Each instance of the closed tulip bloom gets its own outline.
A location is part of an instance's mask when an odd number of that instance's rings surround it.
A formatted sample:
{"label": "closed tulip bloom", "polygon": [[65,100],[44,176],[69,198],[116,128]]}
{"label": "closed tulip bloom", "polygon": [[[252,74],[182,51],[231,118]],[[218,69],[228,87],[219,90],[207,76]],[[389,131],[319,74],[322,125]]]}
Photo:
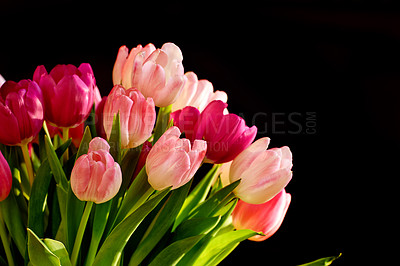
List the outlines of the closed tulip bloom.
{"label": "closed tulip bloom", "polygon": [[56,126],[64,128],[73,128],[85,121],[89,114],[94,102],[94,91],[96,84],[91,66],[86,63],[82,63],[78,68],[72,65],[58,65],[51,70],[49,74],[43,65],[37,67],[34,73],[33,79],[37,82],[42,90],[45,104],[45,119],[49,122]]}
{"label": "closed tulip bloom", "polygon": [[203,139],[207,141],[207,147],[206,162],[219,164],[231,161],[241,152],[251,144],[255,137],[258,129],[254,126],[250,128],[246,125],[244,119],[234,114],[224,114],[224,111],[227,106],[227,104],[220,100],[216,100],[207,105],[207,106],[201,114],[194,129],[195,134],[194,139]]}
{"label": "closed tulip bloom", "polygon": [[122,174],[119,164],[115,162],[109,151],[110,147],[104,139],[96,137],[89,144],[88,153],[81,156],[77,159],[71,174],[71,186],[72,190],[78,199],[82,201],[91,201],[99,204],[107,201],[113,198],[119,190],[122,182]]}
{"label": "closed tulip bloom", "polygon": [[267,149],[270,139],[266,137],[256,141],[234,159],[229,172],[229,177],[231,182],[241,179],[240,183],[234,191],[239,198],[248,203],[255,204],[261,204],[270,200],[282,190],[288,184],[292,177],[292,154],[289,148],[287,147]]}
{"label": "closed tulip bloom", "polygon": [[42,93],[36,82],[29,80],[22,80],[19,82],[7,81],[0,87],[0,124],[2,125],[0,128],[0,142],[7,145],[24,145],[32,141],[38,134],[42,126],[44,117],[44,110]]}
{"label": "closed tulip bloom", "polygon": [[161,107],[165,107],[173,103],[179,95],[186,80],[182,63],[183,57],[179,47],[172,43],[165,43],[161,49],[156,49],[153,44],[149,44],[144,47],[140,45],[130,51],[126,46],[122,46],[119,50],[113,71],[113,80],[115,86],[121,84],[125,88],[137,88],[144,96],[153,98],[156,106]]}
{"label": "closed tulip bloom", "polygon": [[243,201],[239,200],[232,214],[232,224],[237,230],[244,229],[249,229],[257,232],[261,232],[266,236],[257,235],[250,238],[248,240],[257,241],[262,241],[272,236],[280,227],[283,221],[291,200],[291,195],[282,190],[272,199],[262,204],[250,204]]}
{"label": "closed tulip bloom", "polygon": [[8,196],[10,192],[12,185],[12,177],[10,168],[2,153],[0,152],[0,201],[1,201],[5,200]]}
{"label": "closed tulip bloom", "polygon": [[227,101],[227,94],[223,91],[214,91],[212,83],[207,80],[198,80],[197,76],[194,72],[189,72],[185,74],[187,80],[185,84],[180,95],[175,102],[172,107],[172,112],[177,110],[182,109],[187,106],[191,106],[197,108],[201,113],[208,104],[212,101],[216,100],[220,100],[226,103]]}
{"label": "closed tulip bloom", "polygon": [[172,190],[178,188],[190,181],[198,169],[205,155],[207,148],[206,142],[202,140],[195,140],[192,146],[188,139],[180,139],[181,132],[175,125],[166,131],[155,144],[148,154],[146,162],[146,170],[149,182],[152,187],[157,190],[161,190],[172,186]]}
{"label": "closed tulip bloom", "polygon": [[115,85],[105,103],[103,113],[103,124],[105,132],[108,138],[110,138],[114,116],[119,112],[120,114],[121,142],[121,148],[133,148],[142,144],[151,136],[156,117],[155,106],[152,98],[145,98],[138,90],[133,88],[126,90],[120,85]]}

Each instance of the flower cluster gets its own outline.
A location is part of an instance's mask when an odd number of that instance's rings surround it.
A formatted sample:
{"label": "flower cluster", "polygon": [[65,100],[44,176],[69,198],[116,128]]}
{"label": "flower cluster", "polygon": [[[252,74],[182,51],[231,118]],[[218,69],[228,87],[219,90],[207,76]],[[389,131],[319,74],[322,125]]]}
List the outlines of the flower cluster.
{"label": "flower cluster", "polygon": [[[227,256],[238,243],[246,239],[261,241],[271,237],[280,227],[292,198],[284,189],[292,177],[292,153],[288,147],[267,149],[271,140],[267,137],[256,140],[257,128],[247,126],[244,119],[228,111],[228,95],[223,91],[215,91],[211,82],[198,79],[194,72],[184,72],[182,51],[174,43],[167,43],[158,49],[152,44],[136,47],[130,50],[125,45],[119,49],[112,74],[114,86],[107,97],[101,97],[92,68],[87,62],[78,67],[71,65],[56,65],[49,73],[44,66],[37,66],[32,78],[17,82],[1,80],[0,97],[0,193],[0,230],[6,226],[16,249],[4,247],[9,265],[13,264],[13,257],[32,265],[55,261],[63,265],[115,265],[125,258],[133,265],[150,263],[154,265],[215,265]],[[208,169],[208,174],[202,178],[197,174],[200,167]],[[3,229],[2,236],[3,243],[10,241]],[[81,247],[84,238],[89,247]],[[14,219],[6,218],[18,211]]]}

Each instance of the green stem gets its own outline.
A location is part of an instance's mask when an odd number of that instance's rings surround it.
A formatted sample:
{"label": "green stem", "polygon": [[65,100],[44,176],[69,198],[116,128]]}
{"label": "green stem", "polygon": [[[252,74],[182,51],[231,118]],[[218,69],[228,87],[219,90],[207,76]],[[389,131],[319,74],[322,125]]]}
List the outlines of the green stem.
{"label": "green stem", "polygon": [[82,218],[80,223],[79,226],[76,238],[74,244],[72,253],[71,258],[71,262],[72,266],[73,266],[77,265],[77,261],[84,233],[90,214],[93,204],[94,203],[90,201],[86,203],[86,204]]}
{"label": "green stem", "polygon": [[[69,128],[63,128],[63,143],[65,143],[69,138]],[[63,162],[66,163],[69,159],[68,148],[67,148],[63,156]]]}
{"label": "green stem", "polygon": [[2,242],[6,255],[8,263],[9,266],[14,266],[14,264],[12,254],[10,248],[9,237],[8,239],[7,233],[5,228],[3,219],[2,214],[0,209],[0,234]]}
{"label": "green stem", "polygon": [[24,160],[27,168],[29,179],[30,185],[32,186],[34,178],[34,176],[32,164],[31,159],[29,153],[28,144],[22,144],[21,147],[23,155]]}

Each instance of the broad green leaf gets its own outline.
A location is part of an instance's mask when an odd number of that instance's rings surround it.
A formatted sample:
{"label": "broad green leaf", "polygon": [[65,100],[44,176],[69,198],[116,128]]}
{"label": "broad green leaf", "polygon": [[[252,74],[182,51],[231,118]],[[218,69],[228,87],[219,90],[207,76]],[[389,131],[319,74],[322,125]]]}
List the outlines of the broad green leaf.
{"label": "broad green leaf", "polygon": [[[61,164],[52,145],[49,136],[45,137],[45,144],[47,155],[51,170],[57,183],[58,184],[62,186],[66,191],[68,187],[68,182]],[[69,146],[71,142],[70,138],[66,143],[67,146]]]}
{"label": "broad green leaf", "polygon": [[223,188],[217,192],[201,204],[199,205],[195,208],[193,210],[189,215],[190,218],[199,217],[207,217],[219,211],[219,209],[223,208],[229,201],[233,199],[233,194],[230,193],[237,187],[240,182],[240,180],[237,181]]}
{"label": "broad green leaf", "polygon": [[80,144],[78,151],[76,155],[76,159],[78,159],[81,155],[86,154],[87,154],[89,146],[89,144],[92,139],[91,131],[90,131],[89,127],[86,127]]}
{"label": "broad green leaf", "polygon": [[101,265],[108,266],[117,265],[117,264],[121,258],[122,252],[126,244],[132,235],[143,220],[159,203],[169,192],[171,190],[168,188],[158,193],[153,197],[143,204],[135,211],[118,224],[106,239],[99,251],[94,261],[93,265],[97,266]]}
{"label": "broad green leaf", "polygon": [[35,234],[35,233],[28,228],[28,250],[30,262],[33,266],[57,266],[61,265],[60,259],[53,253],[51,251]]}
{"label": "broad green leaf", "polygon": [[209,192],[213,180],[218,171],[218,170],[221,165],[216,164],[212,168],[207,174],[197,185],[191,192],[186,199],[176,219],[173,228],[173,232],[177,226],[183,221],[187,218],[188,214],[200,203],[204,201]]}
{"label": "broad green leaf", "polygon": [[177,265],[177,264],[180,260],[191,248],[197,244],[204,235],[198,235],[192,237],[186,238],[175,242],[171,244],[159,253],[155,258],[149,265],[150,266],[169,265]]}
{"label": "broad green leaf", "polygon": [[91,109],[91,110],[91,111],[89,115],[84,123],[85,127],[89,127],[90,129],[91,134],[93,137],[93,138],[97,136],[96,128],[95,124],[96,120],[96,116],[95,112],[96,108],[94,103]]}
{"label": "broad green leaf", "polygon": [[188,182],[187,184],[177,189],[172,191],[169,197],[155,218],[150,225],[145,234],[131,258],[131,262],[133,265],[137,265],[141,263],[144,258],[146,257],[162,238],[164,235],[173,224],[177,214],[180,210],[185,199],[188,193],[190,188],[191,182]]}
{"label": "broad green leaf", "polygon": [[174,241],[197,235],[206,234],[210,232],[219,222],[221,218],[221,216],[217,216],[215,217],[195,218],[187,220],[183,222],[179,225],[175,231]]}
{"label": "broad green leaf", "polygon": [[115,117],[114,115],[113,124],[110,137],[108,141],[108,142],[110,146],[110,153],[113,157],[116,162],[121,163],[121,135],[120,120],[120,116],[119,111]]}
{"label": "broad green leaf", "polygon": [[72,250],[76,236],[85,206],[85,202],[78,199],[73,192],[70,185],[69,186],[67,191],[66,214],[66,224],[65,228],[67,232],[66,237],[67,235],[67,240],[66,247],[68,252],[72,253]]}
{"label": "broad green leaf", "polygon": [[331,265],[333,261],[334,261],[340,257],[341,257],[342,253],[341,253],[337,256],[327,257],[323,258],[307,263],[299,265],[300,266],[324,266]]}
{"label": "broad green leaf", "polygon": [[62,266],[70,266],[71,264],[69,257],[69,255],[63,243],[60,242],[52,239],[46,238],[47,239],[43,239],[43,241],[44,243],[51,252],[58,257]]}
{"label": "broad green leaf", "polygon": [[213,265],[217,265],[211,262],[217,257],[227,249],[231,249],[234,246],[250,237],[257,235],[257,232],[251,231],[253,230],[239,230],[226,233],[212,238],[209,242],[206,247],[203,251],[200,256],[199,255],[193,265],[196,266]]}
{"label": "broad green leaf", "polygon": [[153,146],[157,141],[168,128],[170,119],[170,114],[172,109],[172,105],[170,105],[166,107],[161,107],[158,112],[156,124],[154,130],[154,134],[153,143],[152,142]]}

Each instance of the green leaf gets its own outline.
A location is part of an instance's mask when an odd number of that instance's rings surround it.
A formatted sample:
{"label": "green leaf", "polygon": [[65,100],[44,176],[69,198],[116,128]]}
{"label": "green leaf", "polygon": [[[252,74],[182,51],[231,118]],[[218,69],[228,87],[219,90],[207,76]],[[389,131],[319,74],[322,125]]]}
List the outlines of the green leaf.
{"label": "green leaf", "polygon": [[217,216],[215,217],[195,218],[187,220],[181,223],[177,228],[175,232],[174,241],[178,240],[197,235],[206,234],[210,232],[219,222],[221,218],[221,216]]}
{"label": "green leaf", "polygon": [[[59,160],[57,156],[53,146],[51,143],[50,139],[47,135],[45,138],[45,143],[46,151],[51,170],[57,183],[61,186],[66,190],[68,189],[68,181],[65,175],[65,173]],[[71,142],[70,138],[64,145],[69,146]]]}
{"label": "green leaf", "polygon": [[97,136],[96,128],[95,124],[96,120],[96,113],[95,115],[96,108],[94,103],[91,109],[91,110],[91,111],[89,115],[84,123],[85,127],[89,127],[90,129],[91,134],[93,137],[93,138]]}
{"label": "green leaf", "polygon": [[227,249],[231,249],[233,245],[234,246],[250,237],[257,235],[258,233],[251,230],[239,230],[226,233],[212,238],[209,242],[206,247],[203,251],[200,256],[198,256],[193,266],[214,265],[219,264],[212,261],[216,258]]}
{"label": "green leaf", "polygon": [[213,180],[218,171],[218,170],[221,165],[216,164],[212,168],[207,174],[197,185],[191,192],[185,201],[176,219],[173,228],[173,232],[177,226],[183,221],[187,218],[188,214],[200,203],[204,201],[209,192]]}
{"label": "green leaf", "polygon": [[142,205],[119,224],[118,224],[106,239],[99,251],[94,261],[93,265],[97,266],[102,265],[106,266],[117,265],[121,257],[123,249],[128,241],[139,225],[143,220],[159,203],[169,192],[171,188],[168,188],[158,193]]}
{"label": "green leaf", "polygon": [[176,265],[185,254],[193,247],[197,244],[204,235],[199,235],[187,238],[175,242],[171,244],[159,253],[155,258],[149,265],[150,266],[167,265]]}
{"label": "green leaf", "polygon": [[[67,240],[66,246],[68,251],[71,252],[73,247],[76,236],[85,206],[85,202],[78,199],[73,192],[70,185],[69,186],[67,191],[66,214],[66,223],[65,228],[67,232],[66,236]],[[61,205],[60,208],[61,210]]]}
{"label": "green leaf", "polygon": [[154,130],[154,136],[153,143],[152,142],[153,146],[157,141],[168,128],[169,123],[170,119],[170,114],[172,109],[172,105],[170,105],[166,107],[161,107],[158,112],[156,124]]}
{"label": "green leaf", "polygon": [[219,209],[223,208],[232,198],[233,200],[233,195],[230,193],[239,185],[240,181],[241,180],[237,180],[237,181],[223,188],[217,192],[205,201],[200,205],[199,205],[195,208],[193,210],[189,215],[190,218],[199,217],[206,217],[210,216],[219,211]]}
{"label": "green leaf", "polygon": [[142,261],[151,251],[157,244],[172,225],[177,215],[180,210],[185,199],[188,193],[190,188],[191,182],[188,182],[187,184],[177,189],[172,191],[169,197],[145,233],[145,234],[131,258],[131,263],[138,266]]}
{"label": "green leaf", "polygon": [[120,120],[120,116],[119,111],[116,116],[114,116],[113,124],[110,137],[108,141],[108,142],[110,146],[110,153],[113,157],[116,162],[121,163],[121,135]]}
{"label": "green leaf", "polygon": [[89,144],[92,139],[91,131],[90,130],[88,126],[85,129],[80,145],[78,151],[76,155],[76,159],[78,159],[81,155],[86,154],[87,154],[89,148]]}
{"label": "green leaf", "polygon": [[52,266],[57,265],[57,266],[61,265],[60,259],[35,235],[35,233],[28,228],[28,250],[30,262],[33,266],[48,266],[46,265]]}
{"label": "green leaf", "polygon": [[69,257],[69,255],[63,243],[60,242],[52,239],[47,238],[43,240],[44,243],[51,252],[58,257],[62,266],[70,266],[71,264]]}
{"label": "green leaf", "polygon": [[333,261],[334,261],[340,257],[341,257],[342,253],[341,253],[337,256],[327,257],[323,258],[307,263],[299,265],[300,266],[324,266],[331,265]]}

